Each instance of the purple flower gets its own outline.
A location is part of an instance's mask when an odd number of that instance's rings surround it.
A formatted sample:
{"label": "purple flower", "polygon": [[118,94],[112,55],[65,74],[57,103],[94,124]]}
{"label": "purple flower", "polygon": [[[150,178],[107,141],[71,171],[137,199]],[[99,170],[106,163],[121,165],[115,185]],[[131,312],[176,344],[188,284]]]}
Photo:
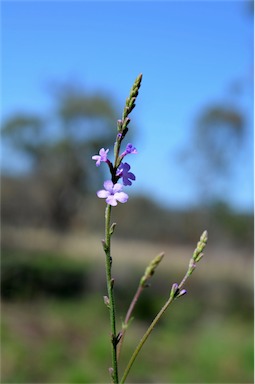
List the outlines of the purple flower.
{"label": "purple flower", "polygon": [[122,158],[128,154],[136,154],[138,153],[136,148],[130,143],[128,145],[127,143],[126,149],[121,155]]}
{"label": "purple flower", "polygon": [[113,184],[112,180],[108,180],[104,182],[104,190],[101,190],[97,192],[97,196],[100,198],[106,198],[106,203],[115,206],[117,205],[117,201],[124,203],[128,200],[128,195],[125,193],[121,191],[123,186],[119,183]]}
{"label": "purple flower", "polygon": [[130,142],[128,145],[127,143],[126,149],[126,153],[129,154],[137,154],[137,150]]}
{"label": "purple flower", "polygon": [[123,181],[123,183],[125,186],[130,185],[128,186],[132,185],[132,184],[131,180],[135,180],[136,179],[135,175],[131,172],[129,172],[130,168],[130,165],[127,163],[121,163],[117,171],[117,176],[122,177]]}
{"label": "purple flower", "polygon": [[96,164],[97,168],[99,166],[101,162],[107,162],[107,154],[109,150],[110,149],[105,150],[104,148],[101,148],[99,152],[99,155],[95,155],[91,157],[93,158],[91,159],[96,160]]}

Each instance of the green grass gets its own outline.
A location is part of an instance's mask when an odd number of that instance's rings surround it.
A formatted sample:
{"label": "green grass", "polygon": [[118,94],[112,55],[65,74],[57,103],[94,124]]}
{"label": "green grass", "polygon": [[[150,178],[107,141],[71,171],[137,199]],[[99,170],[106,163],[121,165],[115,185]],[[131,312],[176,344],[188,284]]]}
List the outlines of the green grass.
{"label": "green grass", "polygon": [[[24,303],[2,303],[2,383],[88,383],[109,382],[108,372],[110,351],[108,339],[109,334],[107,312],[102,302],[99,294],[88,297],[84,300],[68,301],[47,301]],[[178,318],[185,318],[185,302],[179,302],[175,312],[173,307],[166,315],[164,323],[154,331],[134,366],[129,378],[130,382],[145,383],[149,382],[180,383],[251,383],[253,379],[253,340],[252,335],[253,329],[252,322],[244,323],[238,319],[221,316],[209,317],[197,317],[196,322],[178,321]],[[122,355],[123,360],[127,360],[139,337],[141,337],[145,327],[145,323],[134,321],[131,326]],[[196,307],[189,304],[189,311],[196,311]]]}
{"label": "green grass", "polygon": [[[110,382],[108,370],[111,364],[110,352],[108,311],[103,302],[103,297],[105,293],[104,266],[87,261],[66,259],[60,254],[40,252],[21,253],[17,250],[2,253],[2,284],[5,288],[5,298],[2,304],[2,378],[1,382],[6,384],[59,383],[71,384],[80,383],[103,383]],[[218,273],[218,263],[216,269],[210,269],[211,274],[195,273],[187,287],[189,294],[174,303],[169,309],[146,343],[133,367],[129,377],[129,383],[240,383],[253,383],[253,293],[251,285],[246,278],[249,267],[235,275],[231,274],[225,275]],[[120,368],[121,372],[142,335],[169,293],[170,285],[181,277],[167,267],[158,270],[153,279],[151,288],[145,290],[134,313],[135,319],[128,330],[121,357]],[[131,269],[123,268],[114,272],[118,278],[116,284],[116,293],[118,329],[144,268],[134,264]]]}

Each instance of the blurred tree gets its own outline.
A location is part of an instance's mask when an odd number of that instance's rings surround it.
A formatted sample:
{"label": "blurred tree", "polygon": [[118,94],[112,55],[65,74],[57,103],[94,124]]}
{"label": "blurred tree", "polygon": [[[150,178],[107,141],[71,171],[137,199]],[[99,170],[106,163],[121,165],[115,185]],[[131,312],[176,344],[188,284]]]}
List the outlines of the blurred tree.
{"label": "blurred tree", "polygon": [[75,212],[82,194],[90,191],[91,187],[98,179],[93,178],[93,167],[91,156],[98,152],[99,148],[106,147],[112,143],[114,139],[117,115],[109,98],[99,94],[88,94],[76,86],[65,85],[56,88],[54,96],[56,105],[53,116],[47,117],[27,113],[17,114],[7,119],[4,123],[2,129],[2,137],[13,148],[28,157],[31,163],[30,173],[36,180],[40,179],[40,185],[43,186],[49,210],[51,224],[60,230],[68,227]]}
{"label": "blurred tree", "polygon": [[203,111],[199,115],[195,122],[192,132],[192,136],[189,140],[190,146],[182,152],[182,155],[188,165],[192,179],[198,192],[199,200],[202,195],[202,201],[213,205],[215,201],[219,201],[224,200],[224,196],[232,186],[231,182],[234,176],[243,151],[247,131],[245,121],[244,115],[236,106],[225,103],[220,104],[213,104],[209,106]]}
{"label": "blurred tree", "polygon": [[[240,175],[241,163],[243,167],[247,166],[247,158],[245,155],[245,149],[252,133],[252,124],[247,123],[245,111],[241,107],[242,103],[240,98],[253,82],[253,72],[247,72],[249,73],[238,79],[234,79],[230,85],[227,96],[220,102],[212,103],[199,113],[185,147],[178,153],[178,159],[184,162],[188,167],[190,177],[191,181],[194,185],[198,196],[199,206],[201,202],[209,204],[213,209],[214,205],[222,208],[228,202],[226,198],[231,189],[238,187],[237,183],[233,183],[238,171]],[[250,0],[244,4],[245,15],[253,20],[254,1]]]}

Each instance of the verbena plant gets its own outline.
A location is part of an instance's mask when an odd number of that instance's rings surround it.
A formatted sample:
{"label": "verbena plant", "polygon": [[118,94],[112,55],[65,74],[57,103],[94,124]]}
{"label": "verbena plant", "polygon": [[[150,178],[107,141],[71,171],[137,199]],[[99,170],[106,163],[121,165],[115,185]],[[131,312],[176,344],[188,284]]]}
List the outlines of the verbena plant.
{"label": "verbena plant", "polygon": [[168,298],[146,331],[136,347],[120,379],[118,365],[125,334],[129,325],[133,311],[142,292],[148,285],[148,280],[151,278],[164,255],[163,253],[156,256],[149,264],[139,282],[138,287],[129,307],[120,331],[117,331],[116,326],[115,304],[114,295],[115,280],[112,276],[112,265],[113,259],[111,253],[111,239],[117,223],[111,223],[111,215],[112,207],[116,206],[118,202],[125,203],[128,201],[128,195],[122,190],[124,186],[131,186],[136,177],[130,170],[130,165],[123,160],[129,155],[138,153],[136,149],[131,143],[127,144],[125,150],[121,153],[121,146],[124,139],[128,132],[130,120],[129,115],[135,107],[136,98],[137,98],[142,79],[142,74],[140,74],[135,81],[125,105],[121,119],[117,121],[117,133],[114,145],[114,157],[113,162],[108,159],[108,155],[109,149],[100,148],[99,155],[95,155],[91,158],[96,161],[96,166],[100,166],[102,162],[107,163],[110,174],[109,179],[104,182],[104,189],[97,192],[97,197],[106,199],[105,220],[105,237],[102,241],[105,257],[107,292],[107,296],[104,296],[104,302],[109,310],[110,318],[111,337],[110,337],[112,360],[112,366],[109,370],[113,384],[125,382],[132,366],[143,345],[164,313],[171,304],[186,293],[184,286],[188,278],[193,272],[197,264],[203,256],[203,251],[206,245],[207,239],[207,231],[203,232],[190,260],[187,271],[180,283],[174,283],[171,288]]}

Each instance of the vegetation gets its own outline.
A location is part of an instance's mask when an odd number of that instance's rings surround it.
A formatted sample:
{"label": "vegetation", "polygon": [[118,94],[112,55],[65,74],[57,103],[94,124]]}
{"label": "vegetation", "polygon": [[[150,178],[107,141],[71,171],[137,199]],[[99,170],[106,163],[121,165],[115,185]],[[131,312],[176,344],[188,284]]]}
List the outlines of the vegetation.
{"label": "vegetation", "polygon": [[[39,301],[20,304],[4,303],[3,308],[4,312],[2,330],[3,354],[2,359],[2,383],[92,383],[105,382],[105,371],[99,368],[109,365],[109,352],[107,347],[107,337],[104,326],[105,314],[104,308],[94,295],[83,300],[73,301]],[[150,339],[147,347],[142,353],[130,378],[134,382],[146,383],[150,382],[199,383],[251,383],[253,378],[253,346],[251,337],[252,323],[229,317],[213,318],[207,318],[198,316],[195,303],[189,303],[189,309],[193,317],[185,320],[186,311],[181,303],[173,315],[169,315],[162,326],[157,329]],[[124,361],[129,357],[137,336],[141,335],[144,325],[140,322],[131,329],[123,355]],[[156,368],[148,374],[148,367],[155,363],[156,357]],[[179,347],[176,352],[176,342]]]}
{"label": "vegetation", "polygon": [[[2,253],[2,383],[96,383],[105,381],[105,370],[98,367],[109,366],[109,349],[105,327],[107,315],[102,297],[104,293],[104,276],[102,265],[96,261],[92,262],[85,256],[83,260],[76,260],[61,254],[38,252],[25,252],[9,250]],[[253,371],[253,291],[251,279],[246,280],[251,271],[248,263],[246,267],[246,272],[240,273],[238,278],[226,271],[224,276],[217,273],[218,267],[217,262],[208,278],[199,272],[189,288],[190,295],[186,296],[185,303],[180,300],[176,305],[175,310],[167,313],[149,339],[147,347],[141,354],[130,377],[130,381],[144,383],[152,382],[197,383],[252,383]],[[168,261],[163,268],[159,268],[150,286],[141,297],[141,305],[137,307],[134,315],[137,321],[131,323],[123,352],[123,362],[128,360],[138,337],[140,337],[168,294],[170,285],[174,276],[178,276],[178,272]],[[118,276],[116,296],[118,306],[122,312],[126,310],[141,275],[141,266],[135,264],[129,268],[121,267]],[[148,366],[156,362],[156,368],[148,374]],[[123,319],[117,313],[118,327]],[[203,294],[196,295],[196,290]]]}

